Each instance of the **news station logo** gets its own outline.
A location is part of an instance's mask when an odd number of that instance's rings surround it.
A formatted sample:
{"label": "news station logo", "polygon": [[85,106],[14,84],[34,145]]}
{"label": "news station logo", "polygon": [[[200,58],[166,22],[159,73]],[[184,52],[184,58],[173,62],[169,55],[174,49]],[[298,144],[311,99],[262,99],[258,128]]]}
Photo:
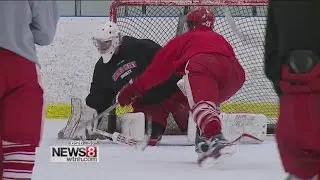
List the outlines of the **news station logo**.
{"label": "news station logo", "polygon": [[54,162],[99,162],[99,148],[96,146],[51,146],[51,161]]}

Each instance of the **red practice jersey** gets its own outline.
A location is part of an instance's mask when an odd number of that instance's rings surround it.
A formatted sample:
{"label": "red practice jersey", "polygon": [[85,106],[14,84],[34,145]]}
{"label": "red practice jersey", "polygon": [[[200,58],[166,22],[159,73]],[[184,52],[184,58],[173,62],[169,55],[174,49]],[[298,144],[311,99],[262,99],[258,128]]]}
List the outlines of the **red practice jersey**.
{"label": "red practice jersey", "polygon": [[151,65],[141,74],[137,80],[140,87],[143,92],[144,92],[159,84],[160,84],[170,78],[173,73],[176,72],[180,74],[184,74],[184,69],[186,64],[191,57],[201,53],[208,54],[214,54],[218,53],[230,57],[235,57],[235,54],[230,44],[226,41],[224,37],[217,33],[207,29],[195,29],[173,39],[168,42],[157,54],[154,58]]}

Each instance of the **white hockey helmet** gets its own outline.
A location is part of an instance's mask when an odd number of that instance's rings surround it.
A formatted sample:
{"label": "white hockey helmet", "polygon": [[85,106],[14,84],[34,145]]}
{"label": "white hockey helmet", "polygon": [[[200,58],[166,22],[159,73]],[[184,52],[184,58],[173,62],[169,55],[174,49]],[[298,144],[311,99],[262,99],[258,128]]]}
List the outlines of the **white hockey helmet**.
{"label": "white hockey helmet", "polygon": [[95,35],[92,39],[94,44],[97,48],[103,59],[103,63],[108,63],[111,59],[116,50],[120,45],[121,41],[120,31],[116,23],[109,21],[107,21],[107,22],[97,29],[97,31]]}

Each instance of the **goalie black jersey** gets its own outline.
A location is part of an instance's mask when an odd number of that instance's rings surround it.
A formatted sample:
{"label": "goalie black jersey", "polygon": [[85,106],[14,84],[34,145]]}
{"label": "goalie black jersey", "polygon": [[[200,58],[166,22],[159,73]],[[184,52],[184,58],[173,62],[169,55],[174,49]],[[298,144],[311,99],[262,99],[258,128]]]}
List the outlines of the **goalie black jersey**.
{"label": "goalie black jersey", "polygon": [[[138,39],[128,36],[124,36],[118,53],[114,55],[108,63],[103,63],[102,56],[98,61],[95,66],[89,94],[86,99],[86,104],[100,113],[111,105],[119,91],[132,79],[139,76],[147,67],[151,63],[153,58],[161,47],[161,46],[153,41],[146,39]],[[159,103],[166,98],[171,96],[172,92],[180,91],[176,84],[181,77],[172,74],[172,77],[166,82],[148,91],[140,101],[143,104],[154,104]]]}

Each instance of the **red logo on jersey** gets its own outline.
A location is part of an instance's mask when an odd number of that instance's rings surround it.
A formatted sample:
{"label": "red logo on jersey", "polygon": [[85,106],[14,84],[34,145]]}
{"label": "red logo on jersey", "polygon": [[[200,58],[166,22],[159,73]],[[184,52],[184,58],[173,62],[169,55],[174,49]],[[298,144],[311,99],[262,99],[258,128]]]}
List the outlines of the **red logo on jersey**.
{"label": "red logo on jersey", "polygon": [[137,67],[136,64],[136,63],[137,62],[134,61],[130,62],[126,64],[125,64],[121,67],[118,69],[117,70],[113,75],[112,77],[114,81],[118,81],[116,80],[124,73],[133,68]]}

